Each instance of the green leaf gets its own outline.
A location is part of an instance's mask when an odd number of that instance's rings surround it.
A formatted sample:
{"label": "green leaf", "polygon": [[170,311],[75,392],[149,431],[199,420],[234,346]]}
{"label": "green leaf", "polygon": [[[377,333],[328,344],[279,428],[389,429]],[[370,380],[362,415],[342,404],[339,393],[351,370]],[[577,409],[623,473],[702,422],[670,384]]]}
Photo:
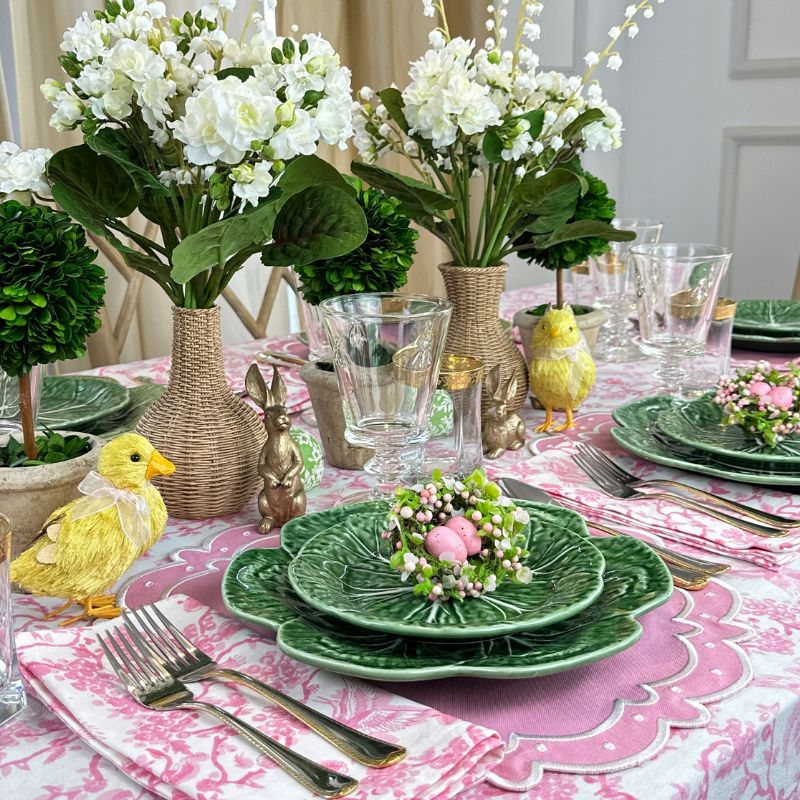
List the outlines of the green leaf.
{"label": "green leaf", "polygon": [[561,134],[562,139],[567,143],[578,137],[583,128],[592,123],[606,118],[602,109],[594,108],[583,112],[572,122],[566,126]]}
{"label": "green leaf", "polygon": [[609,224],[595,220],[587,219],[561,225],[544,241],[543,248],[550,247],[557,244],[591,237],[604,239],[608,241],[630,241],[635,239],[635,232],[618,229]]}
{"label": "green leaf", "polygon": [[527,215],[545,215],[560,214],[566,209],[570,209],[572,215],[581,193],[581,182],[576,174],[566,169],[556,168],[538,178],[528,174],[517,186],[514,190],[519,202],[524,206]]}
{"label": "green leaf", "polygon": [[135,184],[126,171],[112,158],[96,153],[86,144],[57,151],[48,162],[47,173],[52,183],[60,183],[67,186],[71,193],[80,197],[84,204],[91,208],[101,210],[96,216],[119,218],[126,217],[134,211],[138,204],[138,194]]}
{"label": "green leaf", "polygon": [[234,76],[244,83],[249,77],[254,77],[254,71],[252,68],[240,67],[230,67],[219,71],[216,75],[217,79],[221,81],[230,76]]}
{"label": "green leaf", "polygon": [[552,214],[529,217],[527,217],[516,227],[515,232],[523,231],[527,231],[535,235],[551,233],[560,226],[566,223],[572,218],[573,210],[570,206]]}
{"label": "green leaf", "polygon": [[281,205],[293,195],[311,186],[325,184],[330,184],[354,196],[356,192],[355,188],[345,180],[341,173],[327,162],[315,155],[297,157],[289,164],[281,175],[278,185],[282,194],[282,201]]}
{"label": "green leaf", "polygon": [[381,102],[385,107],[389,116],[400,128],[406,135],[410,129],[404,113],[404,103],[401,92],[397,88],[391,87],[378,92]]}
{"label": "green leaf", "polygon": [[302,266],[321,259],[331,259],[350,252],[363,243],[368,233],[364,211],[353,197],[341,189],[328,185],[321,185],[308,188],[288,199],[279,212],[272,234],[273,242],[262,249],[262,262],[269,266]]}
{"label": "green leaf", "polygon": [[503,161],[502,156],[503,144],[499,135],[493,129],[486,132],[483,140],[482,149],[483,155],[490,163],[499,164]]}
{"label": "green leaf", "polygon": [[265,201],[252,211],[226,218],[186,237],[173,251],[171,276],[173,280],[182,284],[204,271],[224,264],[232,257],[249,248],[260,245],[270,240],[278,209],[279,190],[274,190]]}
{"label": "green leaf", "polygon": [[168,195],[168,190],[149,170],[136,161],[137,157],[135,148],[121,129],[103,128],[98,133],[84,137],[86,144],[97,154],[111,158],[126,172],[139,190],[147,189],[161,195]]}
{"label": "green leaf", "polygon": [[92,233],[108,238],[110,233],[105,226],[105,217],[92,204],[85,202],[83,196],[75,192],[65,184],[57,183],[52,186],[52,197],[68,216],[75,220]]}
{"label": "green leaf", "polygon": [[536,139],[542,131],[544,123],[544,109],[537,109],[520,115],[521,119],[525,119],[529,122],[530,127],[528,132],[532,139]]}
{"label": "green leaf", "polygon": [[454,197],[439,191],[430,185],[409,177],[376,166],[355,161],[350,165],[353,172],[368,183],[397,198],[401,203],[409,216],[427,226],[425,219],[454,207]]}

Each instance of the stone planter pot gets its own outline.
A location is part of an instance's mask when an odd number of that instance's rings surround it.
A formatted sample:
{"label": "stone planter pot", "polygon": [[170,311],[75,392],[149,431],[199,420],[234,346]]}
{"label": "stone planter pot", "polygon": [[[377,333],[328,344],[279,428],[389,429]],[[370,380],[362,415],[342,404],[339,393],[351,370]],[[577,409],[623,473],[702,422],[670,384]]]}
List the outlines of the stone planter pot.
{"label": "stone planter pot", "polygon": [[[86,438],[92,443],[90,451],[70,461],[39,466],[11,468],[0,468],[0,511],[11,519],[12,527],[12,559],[27,548],[40,531],[47,517],[54,511],[80,495],[76,488],[89,471],[96,468],[99,450],[104,443],[100,438],[83,433],[76,434]],[[8,435],[0,437],[0,445],[8,441]],[[70,431],[58,431],[64,435],[75,433]]]}
{"label": "stone planter pot", "polygon": [[[607,316],[601,310],[589,307],[577,306],[573,308],[589,308],[587,313],[576,315],[576,319],[591,352],[593,353],[602,325],[607,321]],[[530,363],[531,353],[531,342],[534,329],[542,316],[530,313],[537,307],[529,307],[516,312],[513,318],[513,325],[518,328],[525,355],[526,362]]]}
{"label": "stone planter pot", "polygon": [[345,438],[345,422],[342,401],[335,372],[322,369],[317,365],[309,362],[300,368],[300,377],[307,384],[326,460],[333,467],[350,470],[361,470],[374,453],[371,449],[353,446]]}

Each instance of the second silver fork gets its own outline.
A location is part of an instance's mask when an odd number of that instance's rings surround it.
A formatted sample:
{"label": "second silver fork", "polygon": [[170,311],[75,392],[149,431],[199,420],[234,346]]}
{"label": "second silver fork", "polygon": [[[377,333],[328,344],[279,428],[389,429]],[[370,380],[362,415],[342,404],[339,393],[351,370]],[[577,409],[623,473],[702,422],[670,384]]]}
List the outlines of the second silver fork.
{"label": "second silver fork", "polygon": [[125,612],[122,617],[126,629],[137,644],[157,654],[174,678],[190,683],[210,678],[232,681],[244,685],[263,696],[289,713],[355,760],[372,767],[387,767],[401,760],[406,754],[405,748],[372,737],[335,720],[256,679],[238,671],[220,667],[213,659],[197,647],[153,604]]}

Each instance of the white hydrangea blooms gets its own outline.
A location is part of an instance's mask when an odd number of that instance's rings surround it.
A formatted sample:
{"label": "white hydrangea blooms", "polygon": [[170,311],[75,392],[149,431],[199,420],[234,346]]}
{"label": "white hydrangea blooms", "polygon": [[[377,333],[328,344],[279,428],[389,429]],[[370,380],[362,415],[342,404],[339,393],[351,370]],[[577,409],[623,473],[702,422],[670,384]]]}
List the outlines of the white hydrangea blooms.
{"label": "white hydrangea blooms", "polygon": [[[55,110],[49,123],[60,132],[81,127],[90,134],[106,125],[124,127],[138,135],[147,134],[155,146],[173,154],[176,144],[187,167],[159,169],[159,180],[180,185],[206,179],[226,184],[229,198],[255,205],[268,194],[287,162],[299,155],[314,153],[321,141],[344,148],[353,134],[350,70],[342,66],[338,55],[327,40],[313,33],[302,38],[278,37],[266,27],[260,14],[251,14],[242,36],[227,35],[226,24],[236,0],[215,0],[180,18],[168,17],[165,3],[142,0],[116,0],[92,17],[85,11],[64,34],[62,64],[70,79],[63,83],[50,79],[40,89]],[[209,173],[205,168],[211,164],[220,168]]]}
{"label": "white hydrangea blooms", "polygon": [[[484,155],[484,138],[489,131],[501,139],[500,159],[514,164],[514,174],[521,180],[529,171],[537,174],[550,168],[562,155],[565,159],[583,150],[612,150],[621,146],[623,126],[620,114],[604,99],[599,84],[589,78],[596,67],[604,62],[614,71],[622,65],[622,57],[612,49],[615,40],[625,33],[633,39],[639,31],[634,19],[639,12],[653,11],[648,1],[627,7],[624,22],[610,31],[612,41],[602,53],[591,51],[585,57],[588,70],[582,77],[539,71],[539,59],[529,45],[540,38],[541,30],[537,20],[544,6],[537,0],[523,0],[518,27],[520,35],[512,51],[503,48],[509,0],[497,0],[487,7],[490,37],[482,47],[461,38],[449,37],[442,0],[422,0],[425,16],[439,15],[443,23],[428,36],[432,48],[411,65],[409,86],[402,90],[403,112],[410,130],[401,130],[371,89],[363,89],[354,107],[355,144],[363,161],[373,163],[388,151],[401,153],[418,162],[423,173],[450,168],[454,148],[459,158],[469,157],[471,175],[487,171],[490,165]],[[604,115],[576,132],[566,130],[581,114],[592,109],[600,109]],[[527,114],[544,110],[544,125],[532,137]],[[418,147],[422,139],[428,146]]]}
{"label": "white hydrangea blooms", "polygon": [[45,172],[47,164],[53,152],[45,148],[39,148],[23,150],[14,143],[8,141],[0,142],[0,196],[7,196],[19,192],[31,192],[43,197],[50,197],[50,188],[45,177]]}

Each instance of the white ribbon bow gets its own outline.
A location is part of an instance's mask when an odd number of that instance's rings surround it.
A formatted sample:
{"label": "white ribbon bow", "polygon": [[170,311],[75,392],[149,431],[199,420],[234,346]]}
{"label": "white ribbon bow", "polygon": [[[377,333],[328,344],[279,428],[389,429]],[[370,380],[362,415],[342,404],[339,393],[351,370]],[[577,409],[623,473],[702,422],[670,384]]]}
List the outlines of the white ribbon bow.
{"label": "white ribbon bow", "polygon": [[538,346],[532,348],[531,356],[533,360],[549,360],[556,361],[565,358],[571,362],[567,377],[567,390],[570,397],[574,400],[579,394],[584,369],[578,358],[582,352],[590,353],[589,348],[582,334],[580,341],[574,345],[566,348],[561,348]]}
{"label": "white ribbon bow", "polygon": [[150,512],[146,499],[141,495],[129,490],[120,489],[94,471],[90,471],[78,486],[78,490],[86,496],[79,500],[71,516],[72,521],[81,519],[115,506],[122,529],[127,538],[137,547],[141,548],[148,542],[151,535]]}

